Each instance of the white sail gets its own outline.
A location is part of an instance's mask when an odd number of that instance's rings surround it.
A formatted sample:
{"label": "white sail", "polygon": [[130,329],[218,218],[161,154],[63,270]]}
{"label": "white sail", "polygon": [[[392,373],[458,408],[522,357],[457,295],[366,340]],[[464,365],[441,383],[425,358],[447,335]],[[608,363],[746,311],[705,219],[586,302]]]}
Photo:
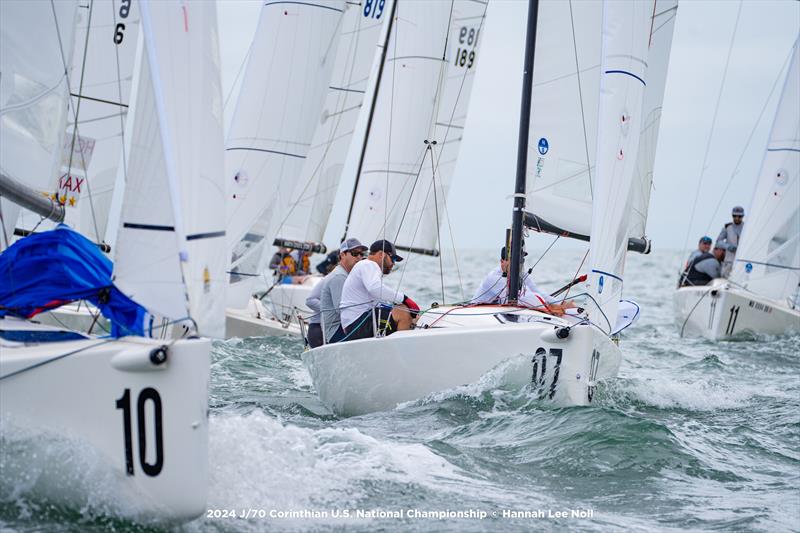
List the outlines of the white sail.
{"label": "white sail", "polygon": [[621,0],[605,0],[604,5],[602,39],[601,82],[598,135],[591,231],[589,293],[600,308],[603,318],[596,315],[591,320],[607,333],[614,331],[618,306],[622,291],[624,264],[628,241],[628,224],[631,208],[631,193],[636,177],[640,132],[642,128],[643,98],[648,78],[648,51],[650,39],[653,8],[652,3]]}
{"label": "white sail", "polygon": [[289,204],[285,209],[276,231],[278,237],[305,242],[321,242],[327,226],[337,189],[359,115],[365,101],[379,37],[385,20],[389,17],[391,0],[383,2],[374,2],[369,5],[352,3],[346,4],[341,26],[336,57],[321,116]]}
{"label": "white sail", "polygon": [[[527,192],[527,209],[545,221],[565,231],[586,237],[590,235],[599,111],[602,11],[602,2],[566,2],[543,0],[539,5],[539,10],[532,104]],[[641,124],[643,143],[637,158],[636,177],[631,203],[631,217],[628,232],[629,237],[643,237],[647,214],[656,144],[677,4],[677,0],[658,0],[654,2],[640,2],[648,6],[651,35],[647,86],[645,90]]]}
{"label": "white sail", "polygon": [[796,42],[785,83],[774,121],[752,202],[737,251],[731,279],[756,294],[784,302],[791,306],[798,306],[798,290],[800,286],[800,56]]}
{"label": "white sail", "polygon": [[229,306],[244,307],[252,289],[251,281],[264,270],[276,229],[286,213],[310,147],[315,129],[318,125],[336,55],[339,30],[344,9],[344,0],[311,2],[266,2],[262,8],[226,144],[226,186],[228,205],[228,240],[232,253]]}
{"label": "white sail", "polygon": [[[68,84],[67,72],[72,55],[76,16],[78,5],[77,1],[43,2],[4,0],[0,5],[0,171],[31,188],[54,195],[54,185],[61,159],[61,149],[67,110]],[[0,208],[5,234],[0,241],[0,249],[10,243],[19,213],[19,207],[4,199],[0,199]]]}
{"label": "white sail", "polygon": [[392,240],[401,248],[438,255],[438,232],[444,213],[444,204],[460,146],[477,61],[481,30],[487,3],[457,0],[453,2],[398,3],[381,82],[377,90],[375,111],[353,205],[348,234],[367,242],[380,238]]}
{"label": "white sail", "polygon": [[116,253],[115,278],[119,288],[151,312],[174,320],[192,317],[201,335],[224,336],[224,299],[226,256],[220,252],[225,244],[224,179],[221,90],[215,3],[205,2],[189,4],[177,1],[141,2],[142,27],[144,43],[135,101],[136,119],[132,129],[126,188]]}
{"label": "white sail", "polygon": [[106,234],[110,205],[122,154],[125,125],[128,113],[133,71],[140,26],[138,0],[127,0],[119,2],[92,2],[81,6],[70,75],[71,96],[66,137],[57,194],[66,211],[65,222],[96,242],[102,242]]}

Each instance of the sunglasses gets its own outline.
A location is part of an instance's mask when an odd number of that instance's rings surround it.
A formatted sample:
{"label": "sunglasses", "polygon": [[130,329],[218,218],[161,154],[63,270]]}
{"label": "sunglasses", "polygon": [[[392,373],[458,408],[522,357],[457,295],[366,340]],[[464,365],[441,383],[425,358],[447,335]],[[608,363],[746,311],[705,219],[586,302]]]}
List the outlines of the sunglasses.
{"label": "sunglasses", "polygon": [[365,252],[355,251],[350,251],[346,253],[348,253],[353,257],[359,258],[357,257],[362,257],[362,258],[366,256],[366,254]]}

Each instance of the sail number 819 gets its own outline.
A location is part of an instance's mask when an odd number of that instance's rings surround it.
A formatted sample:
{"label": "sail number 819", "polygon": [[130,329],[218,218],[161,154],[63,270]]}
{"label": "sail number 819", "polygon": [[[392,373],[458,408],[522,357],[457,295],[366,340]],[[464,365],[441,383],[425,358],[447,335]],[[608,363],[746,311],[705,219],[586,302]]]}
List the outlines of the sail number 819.
{"label": "sail number 819", "polygon": [[380,19],[384,9],[386,0],[365,0],[363,13],[364,17],[372,18],[376,19]]}

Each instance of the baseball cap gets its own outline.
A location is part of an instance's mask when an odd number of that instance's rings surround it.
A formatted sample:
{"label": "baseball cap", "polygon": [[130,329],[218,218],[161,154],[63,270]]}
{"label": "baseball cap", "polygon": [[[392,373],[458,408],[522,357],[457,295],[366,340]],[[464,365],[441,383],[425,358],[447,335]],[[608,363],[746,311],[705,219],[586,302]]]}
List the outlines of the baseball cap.
{"label": "baseball cap", "polygon": [[698,241],[701,243],[711,244],[713,242],[711,238],[708,236],[704,236]]}
{"label": "baseball cap", "polygon": [[342,253],[360,248],[366,249],[367,247],[361,243],[358,239],[354,238],[349,238],[345,240],[340,244],[339,252]]}
{"label": "baseball cap", "polygon": [[383,251],[391,256],[394,262],[399,262],[403,260],[403,257],[397,255],[396,250],[394,244],[390,241],[383,239],[373,242],[369,249],[370,253],[374,253],[379,251]]}
{"label": "baseball cap", "polygon": [[[505,246],[501,248],[501,252],[500,257],[503,261],[504,260],[506,259],[506,248]],[[523,257],[528,255],[527,252],[526,253],[523,249]]]}
{"label": "baseball cap", "polygon": [[744,213],[744,208],[741,206],[734,206],[732,210],[732,215],[735,216],[744,216],[745,212]]}

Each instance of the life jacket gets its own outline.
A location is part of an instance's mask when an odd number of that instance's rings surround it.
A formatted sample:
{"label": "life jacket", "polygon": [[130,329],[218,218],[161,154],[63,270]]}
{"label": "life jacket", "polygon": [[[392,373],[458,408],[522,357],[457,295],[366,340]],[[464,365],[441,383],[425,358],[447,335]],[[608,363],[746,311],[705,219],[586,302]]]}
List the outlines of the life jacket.
{"label": "life jacket", "polygon": [[712,281],[712,277],[702,272],[698,271],[695,267],[701,261],[711,258],[716,259],[714,255],[708,252],[705,252],[694,258],[684,271],[681,280],[681,286],[702,286],[707,284]]}
{"label": "life jacket", "polygon": [[289,254],[288,254],[282,258],[279,269],[282,275],[294,275],[297,271],[297,264],[294,258]]}
{"label": "life jacket", "polygon": [[302,271],[306,273],[310,273],[310,262],[309,255],[307,254],[303,254],[302,257]]}

